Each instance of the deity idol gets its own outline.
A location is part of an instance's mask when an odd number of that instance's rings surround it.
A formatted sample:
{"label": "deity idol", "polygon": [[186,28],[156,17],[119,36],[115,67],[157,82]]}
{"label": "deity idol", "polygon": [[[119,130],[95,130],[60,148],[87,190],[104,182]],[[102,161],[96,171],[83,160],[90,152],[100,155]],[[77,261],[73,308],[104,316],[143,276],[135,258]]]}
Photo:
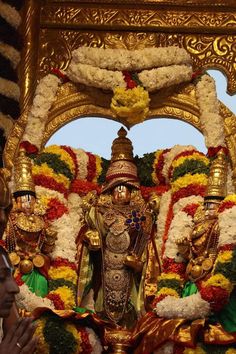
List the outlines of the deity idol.
{"label": "deity idol", "polygon": [[[211,166],[206,193],[204,200],[204,206],[200,206],[195,213],[192,230],[187,236],[177,235],[176,240],[176,262],[168,275],[163,269],[163,276],[159,278],[165,280],[170,292],[176,295],[156,298],[153,311],[141,319],[136,329],[134,337],[137,341],[137,348],[133,353],[152,353],[155,349],[159,353],[212,353],[235,353],[234,344],[236,340],[235,301],[235,290],[234,286],[236,277],[235,266],[236,261],[235,254],[235,233],[230,223],[234,223],[233,212],[230,208],[235,208],[235,203],[222,201],[225,197],[226,189],[227,165],[224,153],[220,151]],[[228,225],[224,217],[222,210],[226,210]],[[177,269],[177,273],[173,274],[173,269]]]}
{"label": "deity idol", "polygon": [[31,160],[25,154],[24,150],[20,150],[19,155],[14,168],[14,179],[13,208],[10,214],[6,230],[4,237],[11,261],[15,267],[22,276],[22,280],[26,283],[31,291],[38,295],[43,297],[47,295],[48,291],[48,284],[45,276],[49,268],[50,262],[48,255],[51,252],[55,242],[55,234],[50,230],[45,221],[43,215],[44,211],[39,205],[36,199],[35,186],[32,177],[32,171]]}
{"label": "deity idol", "polygon": [[99,197],[91,193],[84,200],[83,205],[86,223],[82,229],[78,243],[79,275],[79,281],[78,298],[82,300],[80,307],[92,302],[96,313],[103,319],[117,326],[132,328],[137,320],[138,315],[147,308],[156,291],[156,280],[159,270],[153,235],[154,213],[150,206],[156,205],[154,196],[148,206],[142,198],[137,174],[137,168],[134,163],[132,142],[127,138],[125,129],[121,128],[118,133],[118,137],[113,141],[111,162],[106,175],[106,182]]}

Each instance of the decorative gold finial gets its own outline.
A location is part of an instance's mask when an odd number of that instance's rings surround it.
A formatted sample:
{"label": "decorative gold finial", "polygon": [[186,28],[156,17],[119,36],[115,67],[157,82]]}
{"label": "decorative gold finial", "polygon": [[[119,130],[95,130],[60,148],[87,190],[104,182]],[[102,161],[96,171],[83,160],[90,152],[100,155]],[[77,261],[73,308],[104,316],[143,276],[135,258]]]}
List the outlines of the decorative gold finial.
{"label": "decorative gold finial", "polygon": [[225,153],[221,149],[217,154],[217,156],[213,161],[210,168],[210,172],[208,180],[208,182],[205,199],[207,201],[209,201],[209,199],[214,200],[220,199],[220,200],[224,198],[226,194],[227,172],[227,163]]}
{"label": "decorative gold finial", "polygon": [[118,137],[113,141],[112,148],[112,152],[111,163],[108,169],[106,176],[106,182],[102,188],[102,192],[109,190],[119,185],[128,185],[137,189],[139,189],[139,183],[137,173],[137,168],[134,163],[133,152],[133,148],[131,140],[126,137],[127,133],[123,126],[118,132]]}
{"label": "decorative gold finial", "polygon": [[24,149],[20,149],[19,154],[14,167],[14,195],[16,196],[18,195],[23,193],[21,192],[25,192],[25,194],[31,194],[35,195],[35,186],[33,181],[32,172],[32,164],[30,158],[27,157]]}
{"label": "decorative gold finial", "polygon": [[133,161],[133,148],[131,140],[126,137],[127,135],[127,131],[122,127],[121,127],[118,132],[118,138],[117,138],[113,141],[112,148],[112,155],[111,162],[117,161],[120,160],[124,160]]}

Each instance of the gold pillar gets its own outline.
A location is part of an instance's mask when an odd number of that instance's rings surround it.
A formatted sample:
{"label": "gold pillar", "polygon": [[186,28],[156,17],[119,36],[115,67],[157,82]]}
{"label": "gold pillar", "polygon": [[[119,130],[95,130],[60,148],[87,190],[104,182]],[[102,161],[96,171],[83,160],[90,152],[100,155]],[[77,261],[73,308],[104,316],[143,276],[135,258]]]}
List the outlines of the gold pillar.
{"label": "gold pillar", "polygon": [[37,81],[38,65],[38,49],[39,43],[40,21],[41,0],[26,0],[25,4],[22,11],[22,20],[21,30],[22,38],[24,45],[21,54],[21,61],[19,69],[19,79],[21,92],[20,101],[21,112],[23,113],[25,110],[32,102]]}

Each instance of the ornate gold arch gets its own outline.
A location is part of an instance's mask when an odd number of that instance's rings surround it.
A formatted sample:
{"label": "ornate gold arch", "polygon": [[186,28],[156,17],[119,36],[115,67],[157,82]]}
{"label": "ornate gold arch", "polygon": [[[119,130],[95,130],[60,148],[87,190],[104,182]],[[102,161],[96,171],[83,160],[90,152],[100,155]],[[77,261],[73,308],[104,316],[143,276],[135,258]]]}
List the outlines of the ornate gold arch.
{"label": "ornate gold arch", "polygon": [[[26,114],[32,100],[38,79],[48,73],[52,67],[66,69],[71,58],[71,51],[82,45],[110,48],[126,48],[130,49],[154,46],[164,46],[175,45],[185,48],[191,55],[194,69],[201,68],[218,68],[226,75],[228,82],[228,92],[232,94],[236,92],[236,4],[235,0],[160,0],[89,0],[85,1],[51,0],[26,0],[23,12],[22,32],[25,43],[20,69],[21,85],[21,105],[23,113],[17,122],[10,136],[5,149],[5,160],[9,168],[14,160],[20,139],[23,134],[26,123]],[[110,109],[110,97],[109,93],[67,83],[62,86],[48,117],[44,138],[44,144],[53,133],[65,124],[74,119],[86,116],[102,116],[117,121]],[[149,119],[156,117],[171,117],[179,119],[191,124],[201,131],[194,90],[191,85],[179,86],[178,90],[168,89],[162,95],[158,93],[151,95],[151,103]],[[224,118],[226,141],[228,146],[236,180],[236,128],[235,117],[225,106],[221,104],[221,112]]]}

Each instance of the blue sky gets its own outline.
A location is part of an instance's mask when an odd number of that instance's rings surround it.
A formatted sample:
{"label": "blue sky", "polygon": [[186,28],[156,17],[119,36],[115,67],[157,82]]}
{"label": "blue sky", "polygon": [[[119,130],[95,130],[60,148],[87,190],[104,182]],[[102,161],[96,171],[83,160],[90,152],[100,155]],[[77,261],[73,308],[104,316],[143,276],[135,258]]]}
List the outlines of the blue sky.
{"label": "blue sky", "polygon": [[[191,144],[201,151],[206,152],[203,136],[195,128],[188,124],[178,120],[172,119],[152,119],[133,127],[128,133],[128,137],[132,140],[134,148],[134,154],[141,156],[145,153],[154,151],[158,149],[171,147],[176,144],[186,145]],[[58,145],[68,145],[75,148],[81,148],[85,150],[99,155],[105,158],[110,158],[111,146],[112,142],[116,136],[121,124],[107,119],[99,118],[82,118],[68,124],[62,128],[52,136],[47,145],[57,144]],[[214,70],[208,70],[208,73],[215,78],[218,98],[236,114],[236,95],[230,97],[226,92],[226,79],[220,71]]]}

